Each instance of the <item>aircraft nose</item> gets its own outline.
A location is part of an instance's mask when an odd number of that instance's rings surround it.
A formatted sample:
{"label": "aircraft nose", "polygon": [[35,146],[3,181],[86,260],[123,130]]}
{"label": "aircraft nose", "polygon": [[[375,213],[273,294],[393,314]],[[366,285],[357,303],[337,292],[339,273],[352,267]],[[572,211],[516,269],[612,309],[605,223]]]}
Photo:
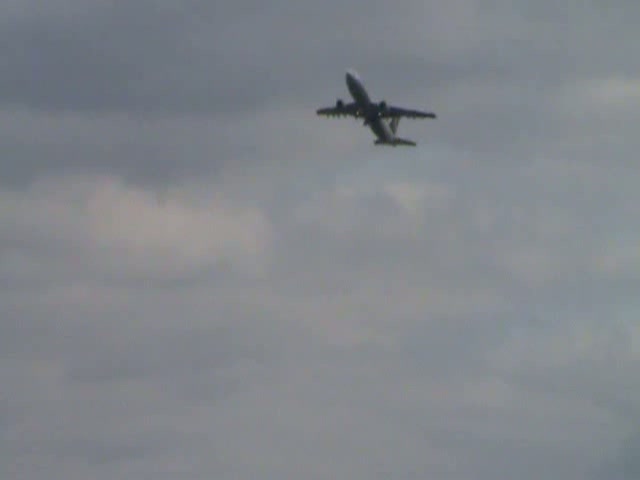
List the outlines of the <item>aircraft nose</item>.
{"label": "aircraft nose", "polygon": [[359,79],[359,76],[356,71],[352,69],[348,69],[346,73],[346,78],[347,82],[352,82],[355,80]]}

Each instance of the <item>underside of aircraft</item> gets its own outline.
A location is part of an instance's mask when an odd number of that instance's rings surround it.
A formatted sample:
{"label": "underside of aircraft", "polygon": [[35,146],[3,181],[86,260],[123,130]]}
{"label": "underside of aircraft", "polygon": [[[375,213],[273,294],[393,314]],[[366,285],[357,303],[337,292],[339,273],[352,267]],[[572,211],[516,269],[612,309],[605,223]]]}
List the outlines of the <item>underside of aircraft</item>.
{"label": "underside of aircraft", "polygon": [[341,99],[337,100],[335,106],[318,109],[316,113],[321,116],[334,117],[351,117],[364,119],[363,126],[369,126],[376,137],[374,145],[409,146],[416,146],[416,142],[396,136],[398,126],[400,118],[404,117],[413,119],[436,118],[435,113],[388,105],[386,101],[372,102],[358,74],[352,70],[346,72],[346,84],[354,101],[346,103]]}

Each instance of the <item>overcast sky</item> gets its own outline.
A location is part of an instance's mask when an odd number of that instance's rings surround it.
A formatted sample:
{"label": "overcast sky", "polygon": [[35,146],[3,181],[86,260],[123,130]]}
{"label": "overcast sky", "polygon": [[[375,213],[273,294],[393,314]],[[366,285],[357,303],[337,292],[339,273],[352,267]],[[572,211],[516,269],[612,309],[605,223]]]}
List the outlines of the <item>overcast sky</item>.
{"label": "overcast sky", "polygon": [[[637,480],[640,476],[640,116],[639,3],[635,1],[469,0],[432,1],[190,0],[12,0],[0,3],[0,477],[14,480],[161,479],[464,480]],[[329,120],[315,116],[315,109],[349,98],[343,78],[346,68],[357,68],[374,100],[437,112],[438,120],[400,122],[400,134],[419,143],[416,149],[375,148],[371,132],[352,119]]]}

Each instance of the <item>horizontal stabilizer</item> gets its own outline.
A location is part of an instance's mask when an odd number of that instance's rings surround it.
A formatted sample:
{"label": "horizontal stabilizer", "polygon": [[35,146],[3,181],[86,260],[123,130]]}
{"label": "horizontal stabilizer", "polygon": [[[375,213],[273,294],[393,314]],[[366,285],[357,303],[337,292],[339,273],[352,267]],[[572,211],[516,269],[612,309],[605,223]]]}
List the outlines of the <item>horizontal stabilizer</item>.
{"label": "horizontal stabilizer", "polygon": [[378,140],[374,141],[375,145],[380,145],[399,146],[397,145],[406,146],[417,146],[416,142],[407,139],[403,139],[397,137],[390,141],[384,141]]}

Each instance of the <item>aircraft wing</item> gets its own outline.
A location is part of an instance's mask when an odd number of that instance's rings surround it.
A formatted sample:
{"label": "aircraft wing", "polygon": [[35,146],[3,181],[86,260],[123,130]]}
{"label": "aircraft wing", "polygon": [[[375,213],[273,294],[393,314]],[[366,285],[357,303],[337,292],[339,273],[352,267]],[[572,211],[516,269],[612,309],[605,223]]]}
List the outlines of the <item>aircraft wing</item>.
{"label": "aircraft wing", "polygon": [[318,109],[316,113],[321,116],[334,117],[346,116],[361,117],[357,104],[354,102],[351,103],[341,104],[337,104],[336,106],[323,108]]}
{"label": "aircraft wing", "polygon": [[389,106],[380,110],[380,118],[398,118],[402,117],[411,118],[431,118],[435,119],[436,117],[435,113],[416,110],[400,108],[400,107]]}

